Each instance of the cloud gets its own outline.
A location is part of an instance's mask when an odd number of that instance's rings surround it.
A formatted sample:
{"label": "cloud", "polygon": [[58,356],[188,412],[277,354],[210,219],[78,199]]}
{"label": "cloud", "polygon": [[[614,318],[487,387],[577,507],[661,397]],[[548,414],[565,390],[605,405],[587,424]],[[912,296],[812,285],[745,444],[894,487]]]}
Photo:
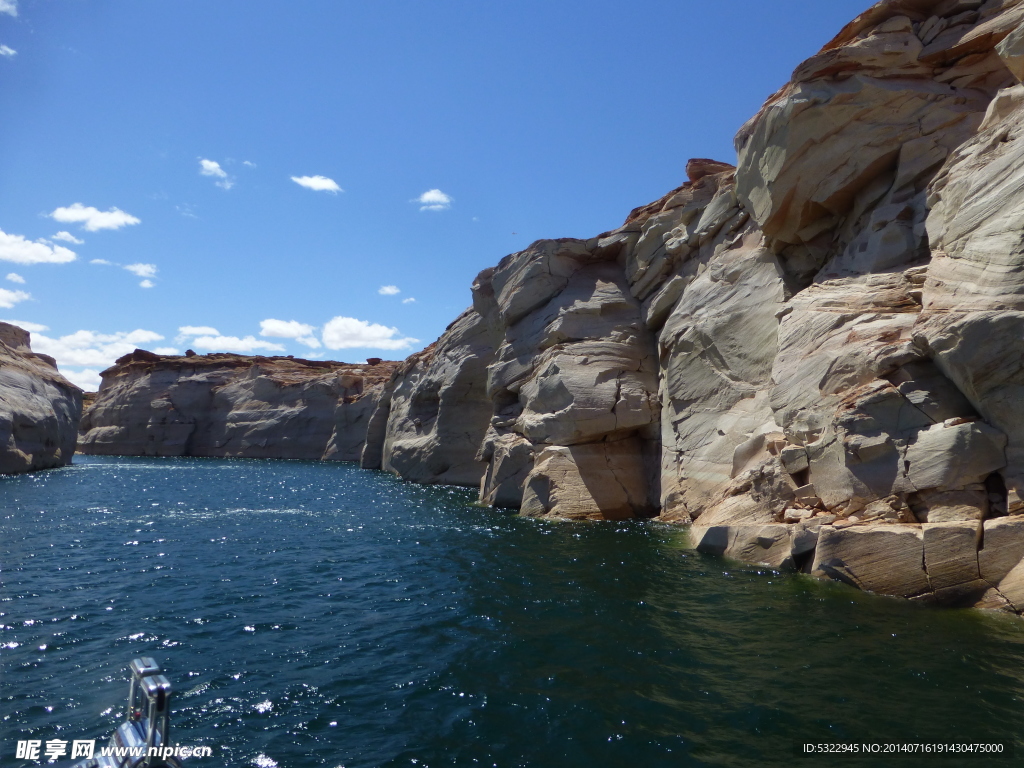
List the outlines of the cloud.
{"label": "cloud", "polygon": [[155,276],[158,270],[157,266],[153,264],[143,263],[126,264],[123,268],[139,277],[147,278]]}
{"label": "cloud", "polygon": [[13,308],[16,304],[31,298],[31,294],[19,290],[13,291],[6,289],[0,288],[0,308]]}
{"label": "cloud", "polygon": [[155,286],[155,283],[147,279],[145,279],[139,282],[140,287],[145,288],[151,288]]}
{"label": "cloud", "polygon": [[311,348],[317,348],[321,346],[320,341],[313,335],[317,329],[313,326],[295,321],[285,321],[273,319],[267,319],[260,322],[261,329],[260,336],[294,339],[300,343]]}
{"label": "cloud", "polygon": [[111,366],[117,358],[129,353],[141,345],[163,340],[164,336],[141,328],[128,332],[119,332],[104,334],[88,330],[82,330],[57,338],[53,338],[40,334],[34,335],[32,341],[34,351],[50,355],[55,358],[62,369],[66,366],[88,366],[102,369]]}
{"label": "cloud", "polygon": [[79,370],[65,369],[61,370],[62,375],[72,383],[79,387],[86,392],[94,392],[98,390],[102,382],[99,370],[94,368],[87,368]]}
{"label": "cloud", "polygon": [[379,287],[378,292],[381,295],[396,295],[400,293],[400,289],[396,286],[392,285],[387,285]]}
{"label": "cloud", "polygon": [[260,340],[251,335],[241,338],[232,336],[214,335],[205,335],[194,338],[192,346],[202,349],[214,351],[225,351],[245,353],[258,350],[277,351],[285,352],[285,346]]}
{"label": "cloud", "polygon": [[251,168],[256,168],[257,166],[256,164],[250,161],[246,160],[241,164]]}
{"label": "cloud", "polygon": [[151,351],[157,354],[162,355],[179,355],[182,353],[177,348],[171,347],[158,347]]}
{"label": "cloud", "polygon": [[113,263],[107,260],[98,258],[90,260],[89,264],[100,265],[112,265]]}
{"label": "cloud", "polygon": [[234,186],[234,182],[224,170],[218,162],[200,158],[200,175],[213,177],[221,180],[215,182],[216,186],[220,187],[226,190],[230,189]]}
{"label": "cloud", "polygon": [[9,281],[20,284],[25,284],[25,279],[20,275],[16,273],[12,272],[6,275],[6,279]]}
{"label": "cloud", "polygon": [[314,176],[304,176],[298,177],[294,176],[290,177],[292,181],[305,188],[316,191],[326,191],[334,194],[345,191],[332,179],[319,175]]}
{"label": "cloud", "polygon": [[11,48],[6,45],[0,44],[0,56],[8,57],[12,57],[16,55],[17,51]]}
{"label": "cloud", "polygon": [[57,221],[65,223],[81,223],[86,231],[94,232],[105,229],[116,230],[125,226],[141,224],[141,220],[113,206],[109,211],[100,211],[94,207],[87,207],[79,203],[75,203],[70,206],[56,208],[49,216]]}
{"label": "cloud", "polygon": [[0,229],[0,260],[24,264],[53,263],[67,263],[75,260],[77,256],[73,251],[61,246],[56,246],[43,239],[32,242],[20,235],[7,234]]}
{"label": "cloud", "polygon": [[17,4],[17,0],[0,0],[0,13],[5,13],[15,17],[18,15]]}
{"label": "cloud", "polygon": [[60,231],[51,237],[52,240],[58,240],[79,245],[84,244],[85,241],[78,238],[66,231]]}
{"label": "cloud", "polygon": [[429,210],[436,211],[446,210],[450,208],[453,199],[439,189],[435,188],[427,191],[422,194],[412,202],[420,204],[420,210],[423,211]]}
{"label": "cloud", "polygon": [[207,326],[183,326],[178,329],[180,334],[179,339],[190,336],[219,336],[220,332],[215,328]]}
{"label": "cloud", "polygon": [[12,320],[6,319],[0,321],[7,324],[14,325],[32,333],[36,333],[49,330],[49,327],[44,325],[28,321]]}
{"label": "cloud", "polygon": [[405,304],[415,303],[416,299],[414,297],[410,297],[402,300],[402,303]]}
{"label": "cloud", "polygon": [[402,338],[398,329],[348,317],[339,316],[333,318],[324,326],[323,341],[326,347],[333,350],[355,348],[367,348],[393,350],[406,349],[420,341],[411,337]]}

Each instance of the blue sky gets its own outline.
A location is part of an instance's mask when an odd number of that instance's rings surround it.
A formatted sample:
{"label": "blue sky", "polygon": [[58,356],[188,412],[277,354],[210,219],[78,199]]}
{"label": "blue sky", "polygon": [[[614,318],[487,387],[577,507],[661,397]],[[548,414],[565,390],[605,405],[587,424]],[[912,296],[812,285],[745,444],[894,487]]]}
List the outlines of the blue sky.
{"label": "blue sky", "polygon": [[792,71],[868,5],[862,0],[693,1],[688,0],[459,2],[451,1],[237,0],[0,0],[0,318],[29,327],[35,350],[54,355],[68,378],[93,390],[99,371],[136,346],[163,351],[232,351],[360,361],[369,356],[401,358],[433,341],[471,300],[469,286],[477,272],[540,237],[589,237],[619,225],[632,208],[647,203],[683,182],[688,157],[709,157],[734,162],[732,135]]}

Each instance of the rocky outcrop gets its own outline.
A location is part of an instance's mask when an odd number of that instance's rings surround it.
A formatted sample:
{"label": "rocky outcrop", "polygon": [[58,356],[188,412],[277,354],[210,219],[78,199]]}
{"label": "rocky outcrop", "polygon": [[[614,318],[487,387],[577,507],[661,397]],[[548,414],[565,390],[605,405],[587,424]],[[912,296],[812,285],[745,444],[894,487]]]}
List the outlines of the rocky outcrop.
{"label": "rocky outcrop", "polygon": [[398,363],[376,360],[373,366],[277,357],[256,357],[227,354],[167,356],[136,350],[102,373],[102,383],[96,400],[83,416],[79,449],[85,454],[313,459],[358,461],[377,400]]}
{"label": "rocky outcrop", "polygon": [[30,333],[8,323],[0,323],[0,474],[13,474],[68,465],[72,459],[82,407],[82,392],[59,374],[54,360],[49,356],[33,353],[30,346]]}
{"label": "rocky outcrop", "polygon": [[[1015,220],[1024,206],[1020,129],[1024,118],[1024,3],[1012,0],[886,0],[865,12],[797,71],[736,136],[738,166],[702,159],[689,161],[687,182],[656,202],[633,211],[622,227],[589,240],[542,240],[481,274],[474,285],[474,306],[437,344],[457,350],[460,324],[477,328],[483,340],[461,368],[456,355],[436,364],[429,349],[401,381],[403,402],[432,402],[456,380],[473,398],[463,417],[459,456],[478,440],[477,468],[455,482],[480,482],[480,501],[537,516],[615,519],[651,515],[692,525],[697,549],[837,579],[867,590],[942,603],[1019,609],[1024,603],[1024,503],[1023,372],[1019,364],[1024,327],[1024,239]],[[445,480],[421,468],[446,445],[423,434],[415,471],[390,461],[386,444],[380,464],[410,479]],[[429,421],[392,407],[386,433],[412,436],[410,423]],[[444,402],[429,417],[444,421]]]}

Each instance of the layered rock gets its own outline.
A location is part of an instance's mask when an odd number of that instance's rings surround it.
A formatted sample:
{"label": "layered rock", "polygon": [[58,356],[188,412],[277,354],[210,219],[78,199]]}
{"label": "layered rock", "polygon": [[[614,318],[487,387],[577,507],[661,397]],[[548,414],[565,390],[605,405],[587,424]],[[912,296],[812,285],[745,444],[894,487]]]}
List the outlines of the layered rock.
{"label": "layered rock", "polygon": [[137,349],[102,373],[102,383],[96,400],[83,416],[79,448],[83,453],[103,455],[180,456],[360,460],[369,422],[382,390],[399,363],[378,360],[362,365],[288,358],[214,354],[198,356],[163,356]]}
{"label": "layered rock", "polygon": [[82,392],[59,374],[53,357],[31,352],[29,332],[12,325],[0,322],[0,474],[12,474],[63,466],[71,463],[82,409]]}
{"label": "layered rock", "polygon": [[[481,503],[521,508],[523,514],[578,518],[617,518],[658,514],[665,520],[693,523],[695,544],[704,551],[803,570],[873,591],[940,602],[1018,609],[1024,602],[1021,487],[1024,477],[1021,350],[1024,242],[1014,214],[1022,208],[1018,136],[1023,114],[1024,4],[1013,0],[885,0],[864,13],[794,74],[737,135],[738,167],[703,159],[689,162],[687,183],[630,215],[622,227],[589,240],[542,240],[481,274],[474,287],[474,309],[460,321],[487,328],[487,347],[461,375],[473,378],[474,407],[466,412],[464,442],[480,441]],[[405,378],[405,400],[445,388],[446,373],[426,360],[412,367],[433,372],[422,385]],[[387,429],[394,435],[408,430],[408,418],[392,409]],[[484,366],[490,413],[478,398]],[[451,330],[438,345],[455,344]]]}

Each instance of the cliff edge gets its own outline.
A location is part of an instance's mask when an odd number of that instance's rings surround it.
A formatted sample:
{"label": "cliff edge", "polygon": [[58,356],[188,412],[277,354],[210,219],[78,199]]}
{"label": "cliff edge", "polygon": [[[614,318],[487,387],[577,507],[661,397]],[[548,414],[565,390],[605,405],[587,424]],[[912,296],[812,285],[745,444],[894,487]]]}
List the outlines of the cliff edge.
{"label": "cliff edge", "polygon": [[0,323],[0,474],[13,474],[69,465],[72,460],[82,406],[82,391],[60,376],[53,358],[32,352],[29,332],[7,323]]}
{"label": "cliff edge", "polygon": [[86,454],[109,455],[232,457],[342,460],[357,461],[361,454],[369,420],[384,385],[399,363],[373,358],[364,365],[280,357],[244,356],[229,353],[168,357],[137,349],[103,372],[99,393],[82,418],[79,450]]}

